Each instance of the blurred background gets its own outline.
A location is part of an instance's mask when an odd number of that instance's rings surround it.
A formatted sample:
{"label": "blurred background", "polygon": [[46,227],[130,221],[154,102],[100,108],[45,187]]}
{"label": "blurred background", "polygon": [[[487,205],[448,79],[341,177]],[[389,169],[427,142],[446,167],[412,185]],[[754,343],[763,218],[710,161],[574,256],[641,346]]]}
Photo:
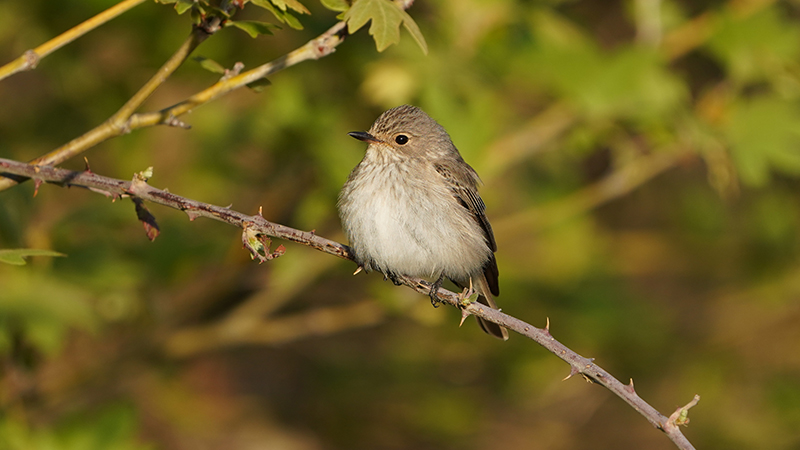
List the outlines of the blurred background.
{"label": "blurred background", "polygon": [[[96,146],[85,154],[95,173],[122,179],[153,165],[152,185],[191,198],[254,214],[261,205],[266,219],[343,241],[335,204],[339,189],[365,149],[346,132],[367,129],[381,111],[406,102],[420,106],[447,128],[461,153],[483,178],[482,194],[497,237],[502,310],[540,327],[549,319],[554,337],[626,382],[632,378],[641,397],[666,415],[701,394],[685,433],[697,448],[800,449],[800,102],[800,2],[651,0],[611,1],[417,0],[410,11],[428,42],[427,57],[403,29],[400,42],[380,54],[364,28],[329,56],[276,73],[263,93],[241,89],[182,117],[192,130],[162,127],[138,130]],[[32,258],[26,266],[0,265],[0,448],[23,449],[671,449],[672,443],[617,397],[576,377],[562,382],[570,367],[536,344],[515,334],[505,343],[486,337],[471,320],[459,329],[460,312],[451,307],[432,308],[427,298],[370,274],[351,277],[355,265],[289,242],[284,257],[259,265],[249,259],[236,228],[153,205],[162,235],[149,243],[129,200],[115,202],[85,190],[43,186],[34,199],[32,182],[0,193],[0,248],[43,248],[65,253],[65,258]],[[190,18],[149,1],[42,60],[37,69],[0,81],[0,157],[27,161],[53,149],[108,119],[157,69],[190,33]],[[6,0],[0,3],[0,65],[116,3],[112,0]],[[256,39],[230,27],[211,37],[194,52],[230,68],[239,60],[249,69],[289,52],[337,22],[317,0],[305,1],[312,14],[300,16],[302,31],[287,27]],[[219,77],[190,60],[143,106],[143,112],[169,106],[214,83]],[[236,17],[275,22],[267,11],[249,5]],[[63,167],[84,169],[79,157]]]}

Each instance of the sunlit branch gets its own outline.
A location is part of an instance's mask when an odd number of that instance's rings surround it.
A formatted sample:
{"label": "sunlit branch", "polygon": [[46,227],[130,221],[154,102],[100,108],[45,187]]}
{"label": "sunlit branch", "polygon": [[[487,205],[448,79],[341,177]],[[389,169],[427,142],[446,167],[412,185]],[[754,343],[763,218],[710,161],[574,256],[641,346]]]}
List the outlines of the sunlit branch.
{"label": "sunlit branch", "polygon": [[[292,241],[344,259],[354,260],[350,248],[340,243],[318,236],[312,232],[306,232],[268,221],[260,215],[247,215],[230,209],[188,199],[150,186],[138,175],[131,181],[108,178],[87,171],[79,172],[47,166],[37,166],[0,158],[0,173],[7,173],[33,178],[37,186],[43,182],[82,187],[116,198],[125,196],[141,199],[183,211],[191,218],[206,217],[225,222],[243,229],[245,235],[260,235]],[[503,326],[533,340],[570,365],[570,372],[567,378],[579,374],[588,380],[602,385],[621,398],[649,421],[652,425],[661,430],[681,449],[690,449],[694,448],[682,434],[678,426],[686,417],[686,412],[696,401],[684,407],[684,411],[669,417],[663,415],[637,395],[632,382],[626,386],[589,359],[576,353],[555,339],[549,332],[549,324],[543,328],[538,328],[512,316],[478,303],[461,304],[458,294],[439,287],[438,296],[443,302],[459,308],[463,315],[474,315]],[[400,276],[397,281],[427,296],[432,286],[425,280]],[[186,336],[176,335],[171,344],[175,353],[198,351],[187,344]],[[381,319],[379,315],[368,313],[363,318],[364,326]],[[263,341],[273,338],[253,338],[250,342]],[[220,331],[215,328],[212,333]]]}
{"label": "sunlit branch", "polygon": [[42,59],[58,49],[82,36],[92,30],[104,24],[145,1],[146,0],[125,0],[104,11],[50,40],[31,50],[27,51],[12,62],[6,64],[0,68],[0,81],[5,78],[18,72],[34,69]]}

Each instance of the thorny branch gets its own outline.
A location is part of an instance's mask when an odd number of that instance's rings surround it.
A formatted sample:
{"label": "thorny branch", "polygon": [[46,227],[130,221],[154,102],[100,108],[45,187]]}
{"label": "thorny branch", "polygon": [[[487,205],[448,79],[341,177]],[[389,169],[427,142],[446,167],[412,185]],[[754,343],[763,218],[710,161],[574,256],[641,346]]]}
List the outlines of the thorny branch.
{"label": "thorny branch", "polygon": [[[318,236],[312,232],[306,232],[268,221],[260,215],[248,215],[229,209],[189,199],[149,186],[141,174],[136,174],[131,182],[101,176],[87,171],[79,172],[47,166],[37,166],[0,158],[0,172],[34,179],[37,187],[43,182],[87,188],[114,198],[127,197],[148,201],[183,211],[193,220],[197,217],[208,217],[242,228],[245,234],[278,238],[295,242],[344,259],[353,260],[352,252],[348,246]],[[543,328],[538,328],[502,312],[477,303],[461,304],[457,294],[439,287],[438,295],[446,303],[461,309],[463,316],[474,315],[503,326],[533,340],[570,365],[570,373],[565,379],[580,373],[586,380],[602,385],[621,398],[647,419],[655,427],[662,431],[681,449],[695,449],[680,431],[679,426],[688,422],[688,409],[695,405],[700,398],[696,396],[688,405],[679,409],[669,417],[664,416],[642,399],[636,392],[632,380],[626,386],[591,360],[576,353],[555,339],[549,332],[549,323]],[[397,281],[423,294],[427,294],[432,285],[423,279],[400,276]],[[250,250],[256,256],[256,251]]]}

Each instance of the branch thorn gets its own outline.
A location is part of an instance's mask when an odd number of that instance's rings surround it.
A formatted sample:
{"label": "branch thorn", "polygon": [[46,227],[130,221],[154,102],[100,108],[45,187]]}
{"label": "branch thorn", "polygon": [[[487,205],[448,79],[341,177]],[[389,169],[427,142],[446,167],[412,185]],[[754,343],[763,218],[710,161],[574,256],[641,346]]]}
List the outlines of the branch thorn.
{"label": "branch thorn", "polygon": [[38,193],[39,188],[44,182],[42,179],[36,178],[34,180],[34,190],[33,197],[36,197]]}
{"label": "branch thorn", "polygon": [[194,221],[197,217],[201,217],[199,216],[201,215],[189,209],[184,209],[183,211],[185,212],[188,217],[190,221]]}
{"label": "branch thorn", "polygon": [[85,168],[85,172],[92,173],[89,163],[88,158],[84,156]]}
{"label": "branch thorn", "polygon": [[561,380],[564,381],[565,381],[569,379],[580,372],[576,368],[572,366],[571,365],[570,372],[566,377]]}
{"label": "branch thorn", "polygon": [[462,316],[459,326],[460,328],[468,317],[471,315],[467,310],[468,309],[461,309],[461,312]]}
{"label": "branch thorn", "polygon": [[363,267],[359,265],[355,271],[354,271],[353,275],[357,275],[359,273],[363,270]]}
{"label": "branch thorn", "polygon": [[630,393],[635,394],[635,390],[634,383],[632,378],[630,378],[630,381],[626,388]]}

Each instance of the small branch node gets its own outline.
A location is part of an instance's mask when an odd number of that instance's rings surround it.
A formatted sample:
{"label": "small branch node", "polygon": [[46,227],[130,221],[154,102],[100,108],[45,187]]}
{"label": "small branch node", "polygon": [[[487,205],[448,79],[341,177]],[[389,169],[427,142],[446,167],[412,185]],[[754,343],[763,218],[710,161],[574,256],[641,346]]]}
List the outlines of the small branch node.
{"label": "small branch node", "polygon": [[244,69],[245,65],[241,62],[236,62],[232,69],[225,69],[224,73],[220,80],[221,82],[227,80],[240,74],[243,69]]}
{"label": "small branch node", "polygon": [[175,117],[174,115],[170,114],[163,122],[163,124],[168,126],[181,128],[184,129],[191,129],[191,125],[189,125]]}
{"label": "small branch node", "polygon": [[30,49],[24,52],[25,64],[23,70],[31,70],[37,67],[40,60],[40,57],[34,50]]}
{"label": "small branch node", "polygon": [[630,381],[628,385],[626,385],[626,390],[632,394],[636,394],[634,384],[634,382],[632,378],[630,378]]}
{"label": "small branch node", "polygon": [[262,234],[255,230],[252,223],[243,225],[243,230],[242,237],[243,247],[247,249],[251,255],[251,259],[258,259],[260,264],[283,255],[286,250],[283,245],[279,245],[275,250],[271,252],[269,247],[271,240],[266,235]]}
{"label": "small branch node", "polygon": [[669,417],[667,422],[667,426],[686,426],[690,421],[688,415],[688,411],[698,403],[700,399],[700,396],[696,394],[690,402],[684,406],[679,408]]}

